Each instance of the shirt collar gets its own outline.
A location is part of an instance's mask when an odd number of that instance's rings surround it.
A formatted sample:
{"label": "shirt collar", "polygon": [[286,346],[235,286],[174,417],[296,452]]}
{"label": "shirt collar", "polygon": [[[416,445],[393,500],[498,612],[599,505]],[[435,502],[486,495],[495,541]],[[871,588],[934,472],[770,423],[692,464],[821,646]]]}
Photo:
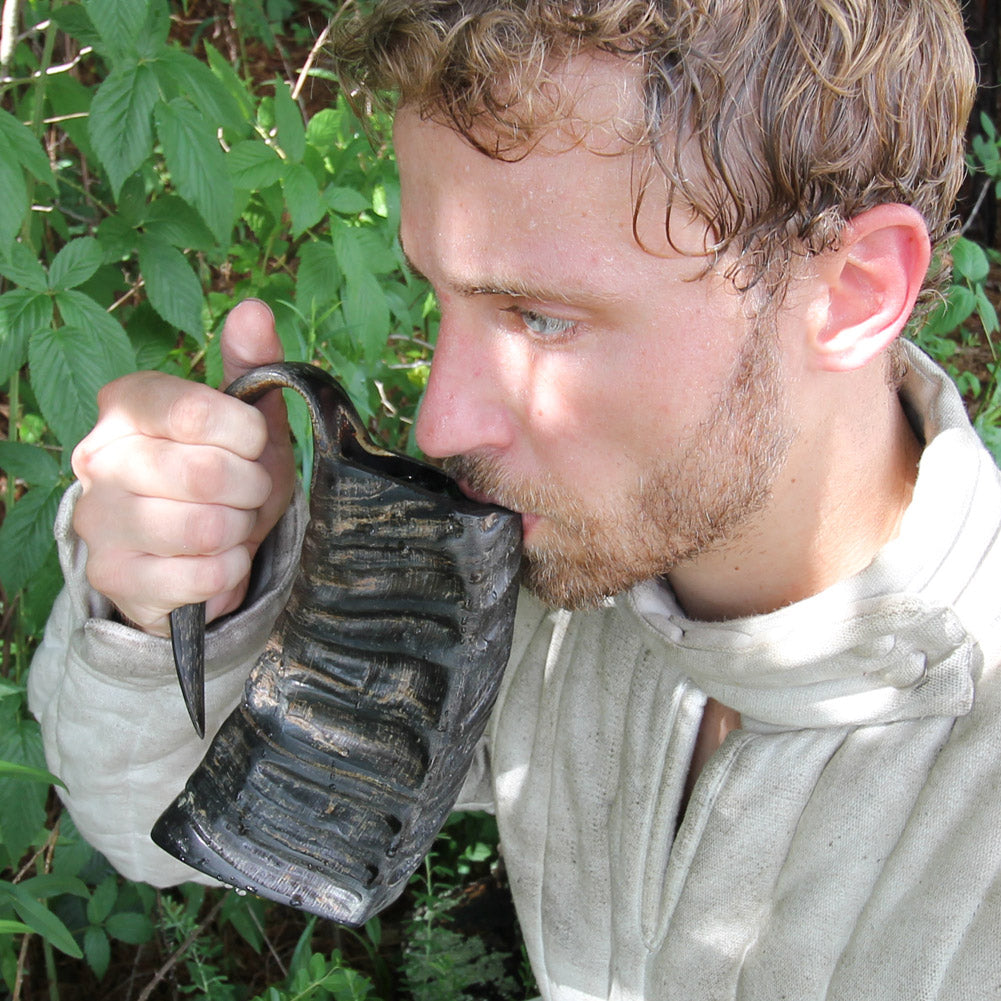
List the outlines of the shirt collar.
{"label": "shirt collar", "polygon": [[746,728],[797,728],[882,723],[933,715],[963,716],[973,705],[973,680],[982,666],[982,655],[958,608],[984,552],[998,532],[1001,502],[997,470],[970,426],[959,393],[941,370],[908,344],[909,374],[900,393],[926,442],[912,501],[898,534],[863,571],[807,599],[768,614],[717,622],[703,622],[687,618],[668,587],[653,580],[638,586],[617,602],[625,614],[636,616],[652,647],[663,647],[665,667],[689,678],[709,695],[741,712]]}

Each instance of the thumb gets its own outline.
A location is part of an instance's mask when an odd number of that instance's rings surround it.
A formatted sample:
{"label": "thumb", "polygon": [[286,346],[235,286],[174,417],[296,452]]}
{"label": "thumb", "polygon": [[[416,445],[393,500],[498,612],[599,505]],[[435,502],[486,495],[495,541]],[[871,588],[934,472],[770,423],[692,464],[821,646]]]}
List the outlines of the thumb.
{"label": "thumb", "polygon": [[283,360],[283,349],[275,328],[274,317],[270,309],[262,300],[248,299],[240,303],[229,313],[223,328],[220,345],[222,358],[224,387],[254,367]]}

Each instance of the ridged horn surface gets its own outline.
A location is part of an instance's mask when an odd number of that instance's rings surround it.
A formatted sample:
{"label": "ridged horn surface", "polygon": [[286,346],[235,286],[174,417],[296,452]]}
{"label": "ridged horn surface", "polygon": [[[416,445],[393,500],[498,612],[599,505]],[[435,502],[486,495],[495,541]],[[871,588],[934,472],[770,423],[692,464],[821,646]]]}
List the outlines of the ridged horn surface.
{"label": "ridged horn surface", "polygon": [[158,845],[197,869],[230,884],[346,924],[359,925],[397,897],[427,851],[454,804],[492,706],[509,653],[520,559],[520,519],[509,511],[465,499],[448,478],[428,465],[372,446],[342,390],[322,370],[285,364],[254,372],[230,389],[249,401],[277,385],[291,385],[306,397],[314,422],[314,462],[309,521],[291,597],[247,683],[243,701],[226,720],[181,794],[158,820],[151,835]]}

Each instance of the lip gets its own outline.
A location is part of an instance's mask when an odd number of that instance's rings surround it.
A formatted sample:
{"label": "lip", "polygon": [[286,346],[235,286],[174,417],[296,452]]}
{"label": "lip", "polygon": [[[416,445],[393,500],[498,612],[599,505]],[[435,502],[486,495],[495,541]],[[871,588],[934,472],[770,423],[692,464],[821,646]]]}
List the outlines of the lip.
{"label": "lip", "polygon": [[460,480],[456,482],[460,490],[467,498],[480,503],[498,506],[505,506],[495,498],[487,494],[472,489],[465,480]]}
{"label": "lip", "polygon": [[[473,489],[463,480],[458,480],[457,485],[463,494],[470,499],[481,503],[504,507],[508,507],[490,495]],[[523,539],[527,537],[530,531],[541,519],[540,515],[518,511],[514,511],[521,516]]]}

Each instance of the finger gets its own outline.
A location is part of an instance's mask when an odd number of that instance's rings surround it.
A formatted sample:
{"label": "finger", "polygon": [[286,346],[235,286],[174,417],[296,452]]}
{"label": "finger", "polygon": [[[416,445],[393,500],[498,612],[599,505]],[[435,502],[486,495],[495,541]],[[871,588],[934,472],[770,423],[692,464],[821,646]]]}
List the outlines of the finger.
{"label": "finger", "polygon": [[246,510],[259,508],[268,498],[272,490],[271,478],[261,463],[242,458],[225,449],[214,446],[181,444],[163,439],[135,435],[118,440],[91,453],[85,464],[87,477],[100,489],[134,495],[197,503],[212,503]]}
{"label": "finger", "polygon": [[282,360],[284,356],[283,348],[277,334],[273,314],[265,303],[257,299],[247,299],[239,304],[229,313],[223,328],[220,345],[223,367],[223,385],[227,386],[234,380],[253,368]]}
{"label": "finger", "polygon": [[[225,385],[254,367],[283,360],[284,352],[276,331],[273,313],[265,303],[256,299],[248,299],[234,307],[227,319],[220,339]],[[295,477],[294,458],[291,446],[290,432],[284,400],[280,392],[270,392],[254,404],[265,417],[268,431],[268,444],[259,460],[272,479],[273,492],[260,510],[257,528],[251,537],[252,548],[265,537],[287,507],[292,494]]]}
{"label": "finger", "polygon": [[100,418],[91,433],[81,442],[73,461],[84,468],[73,470],[80,476],[93,452],[116,439],[138,434],[186,443],[222,447],[246,459],[256,459],[266,447],[269,436],[265,421],[254,408],[204,385],[154,372],[137,372],[114,381],[101,388],[98,399]]}
{"label": "finger", "polygon": [[229,593],[244,587],[250,568],[250,556],[244,547],[238,546],[225,552],[212,556],[162,558],[144,554],[118,555],[113,560],[98,556],[88,561],[87,576],[92,586],[111,600],[127,618],[146,630],[165,634],[167,630],[166,617],[173,608],[186,604],[212,600],[217,604]]}
{"label": "finger", "polygon": [[[113,560],[115,552],[125,555],[142,554],[164,557],[175,556],[216,555],[247,542],[256,526],[256,511],[235,509],[221,505],[191,504],[157,498],[126,496],[110,507],[100,498],[87,498],[88,503],[80,502],[74,514],[74,527],[91,551],[105,550]],[[115,516],[107,515],[111,509]]]}
{"label": "finger", "polygon": [[[220,346],[223,365],[223,385],[227,386],[233,381],[255,367],[284,360],[284,351],[276,331],[273,313],[264,301],[251,298],[240,303],[229,313],[222,332]],[[280,392],[269,392],[255,404],[266,419],[269,443],[282,451],[289,446],[289,429],[285,404]]]}

